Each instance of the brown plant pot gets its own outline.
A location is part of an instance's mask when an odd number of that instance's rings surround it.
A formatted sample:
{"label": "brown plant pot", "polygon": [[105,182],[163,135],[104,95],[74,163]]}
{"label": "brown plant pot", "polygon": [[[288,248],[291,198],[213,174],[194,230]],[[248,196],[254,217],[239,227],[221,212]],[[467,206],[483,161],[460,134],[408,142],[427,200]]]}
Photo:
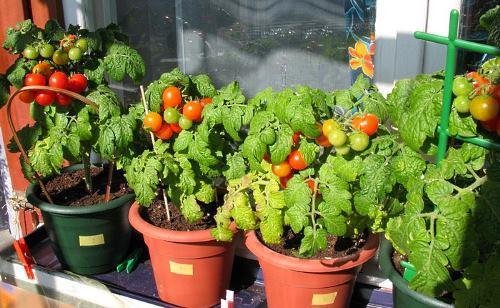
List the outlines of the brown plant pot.
{"label": "brown plant pot", "polygon": [[362,265],[374,256],[377,250],[379,241],[378,235],[371,235],[361,250],[345,257],[325,260],[315,259],[303,259],[282,255],[266,247],[257,237],[254,231],[246,232],[245,241],[246,246],[258,257],[259,263],[263,271],[266,297],[268,306],[272,308],[277,307],[297,308],[314,306],[337,307],[348,307],[351,297],[356,277]]}
{"label": "brown plant pot", "polygon": [[163,301],[183,307],[209,307],[219,303],[229,285],[234,256],[234,247],[233,242],[218,242],[211,235],[211,230],[193,231],[173,231],[154,226],[143,219],[140,214],[140,206],[135,202],[132,206],[129,213],[129,221],[136,230],[143,234],[145,242],[148,247],[159,296]]}

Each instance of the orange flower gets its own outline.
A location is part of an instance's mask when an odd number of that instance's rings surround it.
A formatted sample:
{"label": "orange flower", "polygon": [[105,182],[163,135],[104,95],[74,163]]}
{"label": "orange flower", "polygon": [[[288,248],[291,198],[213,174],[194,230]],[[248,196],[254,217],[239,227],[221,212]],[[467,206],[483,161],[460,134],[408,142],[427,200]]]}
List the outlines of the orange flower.
{"label": "orange flower", "polygon": [[374,73],[374,67],[371,55],[368,50],[365,44],[359,41],[355,43],[355,48],[349,47],[348,51],[351,58],[349,62],[351,69],[355,70],[361,67],[364,74],[372,78]]}

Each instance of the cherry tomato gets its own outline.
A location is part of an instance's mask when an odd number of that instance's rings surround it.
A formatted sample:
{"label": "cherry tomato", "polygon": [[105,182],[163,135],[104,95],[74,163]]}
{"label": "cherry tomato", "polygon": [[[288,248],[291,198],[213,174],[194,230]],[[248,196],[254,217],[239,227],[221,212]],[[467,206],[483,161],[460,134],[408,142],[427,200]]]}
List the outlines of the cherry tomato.
{"label": "cherry tomato", "polygon": [[194,101],[190,101],[183,106],[183,116],[190,120],[195,122],[199,122],[201,120],[202,108],[200,104]]}
{"label": "cherry tomato", "polygon": [[179,125],[178,123],[174,123],[170,124],[170,127],[172,131],[176,133],[180,133],[182,130],[182,129]]}
{"label": "cherry tomato", "polygon": [[54,102],[55,98],[55,93],[51,91],[45,90],[43,90],[38,92],[35,98],[35,100],[39,105],[46,106],[50,105]]}
{"label": "cherry tomato", "polygon": [[163,114],[163,117],[166,123],[167,122],[168,124],[177,123],[179,120],[180,116],[179,112],[176,108],[172,107],[167,107],[169,108],[166,108]]}
{"label": "cherry tomato", "polygon": [[19,93],[19,95],[18,96],[21,101],[28,104],[32,102],[35,98],[36,92],[32,91],[26,91]]}
{"label": "cherry tomato", "polygon": [[68,83],[68,90],[78,93],[82,93],[87,87],[88,85],[88,81],[86,77],[82,74],[74,74],[69,78]]}
{"label": "cherry tomato", "polygon": [[263,161],[264,160],[269,163],[271,163],[270,157],[268,153],[265,153],[263,157]]}
{"label": "cherry tomato", "polygon": [[345,144],[347,140],[347,136],[345,132],[340,129],[333,129],[328,136],[328,140],[332,145],[337,147]]}
{"label": "cherry tomato", "polygon": [[469,82],[467,78],[462,76],[459,76],[454,79],[452,87],[452,90],[455,96],[466,96],[470,94],[470,93],[473,89],[473,85]]}
{"label": "cherry tomato", "polygon": [[469,96],[457,96],[453,101],[453,103],[458,112],[463,113],[469,113],[470,105],[470,101],[468,97]]}
{"label": "cherry tomato", "polygon": [[200,105],[203,107],[205,107],[205,105],[213,103],[212,102],[212,98],[206,97],[204,99],[203,97],[200,101]]}
{"label": "cherry tomato", "polygon": [[60,93],[56,93],[55,96],[57,103],[61,106],[67,106],[72,102],[73,98],[67,95],[65,95]]}
{"label": "cherry tomato", "polygon": [[67,75],[63,72],[59,71],[55,71],[50,77],[48,82],[50,87],[58,88],[63,89],[67,89],[68,87],[68,79]]}
{"label": "cherry tomato", "polygon": [[379,123],[377,116],[373,114],[369,113],[362,117],[354,117],[352,121],[352,125],[355,129],[363,132],[369,136],[371,136],[377,132]]}
{"label": "cherry tomato", "polygon": [[32,72],[33,73],[37,74],[41,74],[45,76],[45,77],[49,77],[53,72],[51,65],[47,62],[43,61],[41,61],[33,67]]}
{"label": "cherry tomato", "polygon": [[500,116],[496,124],[496,132],[499,137],[500,135]]}
{"label": "cherry tomato", "polygon": [[67,53],[61,50],[56,50],[53,54],[52,59],[56,65],[65,65],[69,62],[69,58]]}
{"label": "cherry tomato", "polygon": [[151,131],[155,132],[159,130],[162,126],[163,120],[160,114],[159,114],[155,112],[149,112],[145,117],[143,121],[143,125],[145,128],[149,128]]}
{"label": "cherry tomato", "polygon": [[480,121],[482,127],[486,130],[490,132],[495,132],[496,130],[497,123],[500,117],[497,117],[487,121]]}
{"label": "cherry tomato", "polygon": [[321,136],[315,139],[316,143],[321,146],[327,148],[332,146],[330,142],[329,142],[327,137],[323,135],[321,135]]}
{"label": "cherry tomato", "polygon": [[288,176],[280,178],[280,182],[283,189],[285,189],[287,185],[287,183],[293,176],[293,175],[291,172]]}
{"label": "cherry tomato", "polygon": [[82,51],[77,47],[73,47],[68,51],[68,55],[69,59],[75,61],[79,61],[81,59],[82,55]]}
{"label": "cherry tomato", "polygon": [[470,112],[473,117],[477,120],[482,121],[486,121],[490,120],[494,118],[498,115],[499,109],[498,103],[496,102],[494,98],[488,95],[481,95],[473,98],[470,103]]}
{"label": "cherry tomato", "polygon": [[293,151],[292,151],[288,158],[288,162],[293,169],[296,170],[302,170],[306,168],[307,168],[308,165],[304,159],[302,154],[299,150],[295,150]]}
{"label": "cherry tomato", "polygon": [[36,59],[39,55],[39,53],[36,48],[35,48],[31,46],[27,46],[23,51],[23,56],[28,59]]}
{"label": "cherry tomato", "polygon": [[169,124],[165,123],[163,123],[159,129],[154,133],[156,137],[162,140],[166,140],[170,139],[173,135],[173,132]]}
{"label": "cherry tomato", "polygon": [[41,86],[45,86],[46,84],[46,77],[39,73],[33,73],[31,74],[26,74],[24,81],[24,86],[34,86],[36,85]]}
{"label": "cherry tomato", "polygon": [[276,165],[272,165],[272,170],[275,175],[281,178],[284,177],[286,177],[291,174],[291,168],[290,164],[286,161],[284,161],[281,163]]}
{"label": "cherry tomato", "polygon": [[329,119],[325,121],[322,126],[322,131],[324,136],[328,137],[330,133],[333,129],[339,129],[340,127],[340,126],[337,122],[332,119]]}
{"label": "cherry tomato", "polygon": [[183,116],[181,116],[178,121],[178,125],[183,129],[185,130],[189,130],[192,127],[193,123],[192,121],[188,119]]}
{"label": "cherry tomato", "polygon": [[492,91],[492,95],[498,103],[499,101],[500,103],[500,85],[496,85],[496,87],[495,85]]}
{"label": "cherry tomato", "polygon": [[295,132],[292,138],[293,138],[293,143],[296,147],[299,143],[299,138],[301,134],[300,132]]}
{"label": "cherry tomato", "polygon": [[78,47],[81,51],[81,52],[85,53],[88,49],[88,43],[86,39],[82,38],[79,38],[75,43],[75,47]]}
{"label": "cherry tomato", "polygon": [[349,136],[350,147],[354,150],[357,151],[362,151],[366,149],[368,147],[369,143],[369,136],[366,134],[362,132],[356,132]]}
{"label": "cherry tomato", "polygon": [[43,44],[40,48],[40,55],[45,58],[51,58],[54,52],[54,48],[51,44],[45,43],[47,44]]}
{"label": "cherry tomato", "polygon": [[335,152],[340,155],[346,155],[350,152],[350,148],[352,148],[348,145],[342,145],[344,146],[336,147],[335,148]]}
{"label": "cherry tomato", "polygon": [[309,187],[312,193],[313,192],[314,194],[314,189],[315,183],[313,179],[308,179],[306,182]]}
{"label": "cherry tomato", "polygon": [[163,106],[165,110],[169,107],[175,107],[181,104],[182,101],[182,97],[180,89],[176,87],[170,86],[172,87],[167,87],[163,92],[162,96]]}

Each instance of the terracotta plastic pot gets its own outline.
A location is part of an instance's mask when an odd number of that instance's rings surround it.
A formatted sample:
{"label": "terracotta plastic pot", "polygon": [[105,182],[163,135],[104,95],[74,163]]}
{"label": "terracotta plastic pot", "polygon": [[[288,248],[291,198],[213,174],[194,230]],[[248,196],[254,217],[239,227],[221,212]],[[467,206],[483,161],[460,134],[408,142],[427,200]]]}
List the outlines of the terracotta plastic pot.
{"label": "terracotta plastic pot", "polygon": [[348,307],[352,293],[356,277],[362,265],[374,256],[377,250],[379,239],[378,235],[371,235],[363,248],[356,253],[345,257],[325,260],[315,259],[301,259],[280,254],[266,247],[257,237],[254,231],[246,232],[245,244],[258,258],[261,267],[263,271],[265,290],[268,307],[277,307],[298,308],[315,306],[336,307]]}
{"label": "terracotta plastic pot", "polygon": [[[26,191],[27,200],[33,205],[41,210],[45,226],[53,249],[63,268],[79,274],[96,274],[113,270],[117,264],[125,258],[130,244],[131,228],[127,218],[127,214],[132,203],[135,198],[135,194],[128,194],[106,203],[102,203],[89,206],[80,207],[52,204],[45,202],[38,197],[40,190],[39,184],[31,184]],[[63,172],[81,169],[83,165],[79,164],[65,168]]]}
{"label": "terracotta plastic pot", "polygon": [[143,234],[145,242],[148,247],[157,288],[159,296],[163,301],[183,307],[209,307],[219,303],[229,285],[234,257],[234,247],[233,242],[218,242],[210,235],[211,230],[191,231],[173,231],[154,226],[143,219],[140,214],[140,206],[135,202],[132,206],[129,213],[129,221],[136,230]]}
{"label": "terracotta plastic pot", "polygon": [[408,283],[399,273],[394,266],[392,260],[393,247],[389,241],[384,240],[381,244],[379,260],[380,266],[383,272],[386,276],[393,284],[393,301],[394,307],[409,308],[421,308],[432,307],[449,308],[454,307],[453,305],[446,303],[435,298],[430,297],[412,290],[408,287]]}

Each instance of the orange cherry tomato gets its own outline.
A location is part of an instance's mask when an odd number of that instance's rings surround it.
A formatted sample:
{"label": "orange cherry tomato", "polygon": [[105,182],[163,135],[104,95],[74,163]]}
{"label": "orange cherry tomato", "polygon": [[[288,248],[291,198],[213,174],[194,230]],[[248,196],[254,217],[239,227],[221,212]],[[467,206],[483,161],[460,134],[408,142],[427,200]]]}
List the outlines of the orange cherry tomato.
{"label": "orange cherry tomato", "polygon": [[314,193],[314,188],[315,184],[313,179],[308,179],[306,183],[307,183],[312,192]]}
{"label": "orange cherry tomato", "polygon": [[288,158],[288,162],[293,169],[296,170],[302,170],[306,168],[307,168],[308,165],[304,159],[302,154],[299,150],[295,150],[293,151],[292,151]]}
{"label": "orange cherry tomato", "polygon": [[281,178],[289,176],[291,173],[291,167],[288,162],[285,161],[281,163],[276,165],[272,165],[272,170],[275,175]]}
{"label": "orange cherry tomato", "polygon": [[470,112],[473,118],[480,121],[487,121],[496,118],[499,112],[498,102],[496,102],[494,98],[488,95],[481,95],[473,98],[470,103]]}
{"label": "orange cherry tomato", "polygon": [[172,86],[168,87],[163,91],[162,96],[163,106],[165,110],[169,107],[175,107],[181,104],[182,100],[182,97],[180,89],[176,87]]}
{"label": "orange cherry tomato", "polygon": [[377,132],[379,123],[377,116],[369,113],[362,117],[354,117],[352,121],[352,125],[354,129],[358,130],[363,132],[369,136],[371,136]]}
{"label": "orange cherry tomato", "polygon": [[53,72],[53,70],[51,66],[48,62],[42,61],[41,61],[33,67],[32,72],[33,73],[37,74],[41,74],[48,78]]}
{"label": "orange cherry tomato", "polygon": [[194,101],[190,101],[184,105],[182,110],[183,116],[192,121],[198,122],[201,121],[202,115],[202,107],[199,103]]}
{"label": "orange cherry tomato", "polygon": [[143,124],[145,128],[149,128],[151,131],[155,132],[159,130],[162,126],[163,120],[160,114],[159,114],[155,112],[149,112],[145,117],[143,121]]}
{"label": "orange cherry tomato", "polygon": [[169,124],[165,123],[162,123],[161,127],[156,131],[154,133],[156,137],[162,140],[166,140],[170,139],[173,135],[173,132]]}
{"label": "orange cherry tomato", "polygon": [[321,135],[321,136],[315,139],[316,143],[321,146],[325,148],[331,147],[332,146],[327,137],[323,135]]}
{"label": "orange cherry tomato", "polygon": [[182,128],[177,124],[179,123],[174,123],[170,124],[170,127],[172,131],[176,133],[180,133],[182,130]]}
{"label": "orange cherry tomato", "polygon": [[200,101],[200,106],[201,104],[202,108],[206,106],[204,105],[211,104],[212,102],[212,98],[206,97],[204,99],[203,97]]}

